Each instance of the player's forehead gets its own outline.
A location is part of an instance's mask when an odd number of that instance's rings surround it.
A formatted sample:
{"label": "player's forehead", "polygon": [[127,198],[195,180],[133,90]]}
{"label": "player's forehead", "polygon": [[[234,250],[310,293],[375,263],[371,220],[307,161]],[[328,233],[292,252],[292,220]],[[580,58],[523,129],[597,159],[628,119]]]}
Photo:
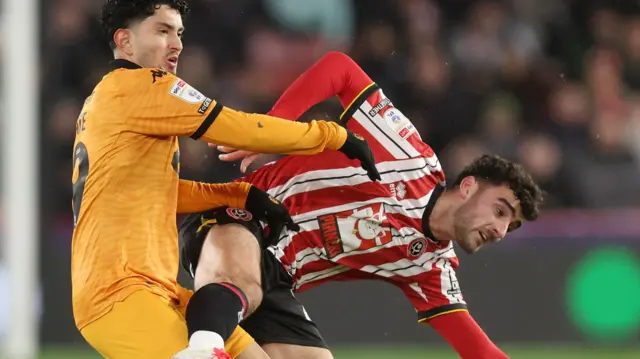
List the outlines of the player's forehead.
{"label": "player's forehead", "polygon": [[179,11],[173,8],[168,5],[161,5],[155,10],[154,14],[145,19],[142,23],[142,25],[150,26],[155,27],[159,26],[163,26],[178,30],[184,30],[182,18]]}

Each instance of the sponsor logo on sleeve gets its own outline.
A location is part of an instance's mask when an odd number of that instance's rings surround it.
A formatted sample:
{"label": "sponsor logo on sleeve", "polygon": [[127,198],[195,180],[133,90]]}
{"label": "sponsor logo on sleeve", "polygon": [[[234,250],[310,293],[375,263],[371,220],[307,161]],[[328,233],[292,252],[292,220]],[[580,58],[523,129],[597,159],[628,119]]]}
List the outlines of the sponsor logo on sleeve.
{"label": "sponsor logo on sleeve", "polygon": [[390,99],[386,98],[384,98],[380,103],[375,106],[369,111],[369,115],[370,117],[374,117],[376,115],[382,110],[386,107],[391,104],[391,103]]}
{"label": "sponsor logo on sleeve", "polygon": [[208,98],[205,98],[205,99],[198,111],[200,114],[204,115],[210,106],[212,102],[212,99]]}
{"label": "sponsor logo on sleeve", "polygon": [[169,93],[174,96],[184,101],[192,104],[196,104],[201,103],[205,101],[206,97],[194,88],[184,81],[180,79],[177,79],[173,86],[170,88]]}

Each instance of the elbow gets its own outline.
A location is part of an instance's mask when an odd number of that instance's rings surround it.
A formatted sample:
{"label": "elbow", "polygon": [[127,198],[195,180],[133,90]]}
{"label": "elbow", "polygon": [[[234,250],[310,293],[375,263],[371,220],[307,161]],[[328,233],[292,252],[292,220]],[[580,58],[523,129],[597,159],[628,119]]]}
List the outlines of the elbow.
{"label": "elbow", "polygon": [[320,61],[328,63],[334,66],[339,68],[354,67],[359,68],[353,59],[346,54],[342,52],[334,51],[330,51],[324,55]]}
{"label": "elbow", "polygon": [[328,72],[337,74],[337,78],[341,81],[336,87],[343,90],[347,85],[351,90],[357,92],[351,95],[356,96],[363,88],[369,85],[373,82],[371,79],[357,63],[345,53],[333,51],[326,54],[319,62],[322,62],[324,68],[329,69]]}
{"label": "elbow", "polygon": [[353,61],[348,55],[342,52],[336,51],[328,51],[323,57],[323,59],[325,59],[328,61]]}

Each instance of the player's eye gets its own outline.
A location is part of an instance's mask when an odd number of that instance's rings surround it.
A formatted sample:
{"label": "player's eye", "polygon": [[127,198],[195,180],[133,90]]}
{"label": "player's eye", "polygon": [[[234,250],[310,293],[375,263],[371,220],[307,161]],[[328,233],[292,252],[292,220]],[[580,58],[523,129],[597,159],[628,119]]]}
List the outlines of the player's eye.
{"label": "player's eye", "polygon": [[523,224],[519,221],[515,221],[515,222],[510,223],[507,231],[509,233],[514,231],[518,229]]}
{"label": "player's eye", "polygon": [[178,37],[181,38],[183,37],[183,33],[181,32],[182,33],[178,33]]}
{"label": "player's eye", "polygon": [[170,32],[166,29],[162,29],[158,31],[163,34],[167,34]]}
{"label": "player's eye", "polygon": [[504,211],[499,207],[496,207],[496,214],[500,217],[502,217],[504,215]]}

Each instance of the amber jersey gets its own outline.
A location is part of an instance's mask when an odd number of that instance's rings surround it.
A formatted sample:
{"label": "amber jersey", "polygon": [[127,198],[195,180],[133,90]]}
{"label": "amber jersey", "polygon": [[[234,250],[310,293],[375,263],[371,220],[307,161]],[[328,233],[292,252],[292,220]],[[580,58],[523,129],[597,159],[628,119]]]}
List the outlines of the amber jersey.
{"label": "amber jersey", "polygon": [[179,179],[179,152],[177,136],[190,136],[221,144],[263,152],[282,153],[317,153],[325,148],[338,149],[344,142],[347,132],[336,124],[320,121],[304,124],[281,120],[271,117],[234,111],[205,96],[176,76],[157,69],[142,68],[123,60],[115,60],[115,69],[103,78],[85,102],[77,122],[73,156],[74,168],[72,177],[74,226],[71,267],[74,317],[80,329],[108,312],[114,303],[124,299],[135,291],[145,288],[171,301],[177,301],[179,295],[176,280],[179,265],[176,219],[176,212],[193,212],[220,205],[243,206],[249,186],[245,183],[209,185]]}

